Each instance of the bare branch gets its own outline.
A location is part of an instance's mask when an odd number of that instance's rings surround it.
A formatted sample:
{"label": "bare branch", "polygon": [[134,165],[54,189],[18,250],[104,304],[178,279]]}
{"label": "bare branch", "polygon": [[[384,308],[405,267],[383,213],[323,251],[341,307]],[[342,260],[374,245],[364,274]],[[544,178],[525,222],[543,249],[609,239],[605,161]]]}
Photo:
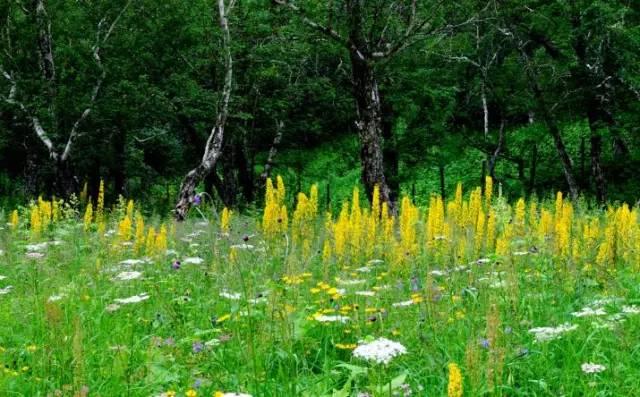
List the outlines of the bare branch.
{"label": "bare branch", "polygon": [[465,21],[457,24],[449,24],[439,28],[435,28],[431,24],[433,17],[422,21],[418,24],[414,24],[413,27],[410,26],[402,37],[393,44],[388,45],[386,49],[380,51],[376,51],[371,54],[372,58],[379,59],[389,58],[415,44],[421,40],[429,36],[434,36],[450,34],[464,26],[477,22],[476,16],[474,16]]}
{"label": "bare branch", "polygon": [[100,91],[106,75],[106,71],[102,63],[100,55],[101,48],[107,41],[111,35],[120,19],[132,2],[132,0],[129,0],[111,24],[102,38],[102,26],[106,20],[104,17],[98,24],[96,36],[96,42],[93,47],[93,57],[97,65],[100,70],[100,74],[93,88],[89,102],[84,110],[79,117],[74,123],[71,130],[63,153],[61,157],[61,161],[66,161],[70,155],[73,144],[78,135],[78,131],[81,124],[85,121],[92,111],[97,98]]}
{"label": "bare branch", "polygon": [[365,61],[365,57],[361,50],[357,48],[355,44],[344,38],[335,30],[320,24],[314,21],[307,16],[305,12],[296,5],[287,0],[274,0],[275,3],[281,6],[287,7],[300,16],[304,24],[323,33],[349,50],[352,51],[359,56],[361,60]]}

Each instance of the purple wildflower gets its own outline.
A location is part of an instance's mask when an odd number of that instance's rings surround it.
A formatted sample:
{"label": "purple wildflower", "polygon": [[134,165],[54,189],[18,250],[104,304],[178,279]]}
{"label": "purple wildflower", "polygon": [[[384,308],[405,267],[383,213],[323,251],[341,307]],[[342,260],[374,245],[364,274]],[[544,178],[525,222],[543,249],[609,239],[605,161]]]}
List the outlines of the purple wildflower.
{"label": "purple wildflower", "polygon": [[483,337],[480,341],[480,346],[484,348],[485,349],[489,349],[490,345],[490,341],[488,339],[484,338]]}
{"label": "purple wildflower", "polygon": [[181,266],[181,264],[179,260],[175,260],[172,264],[172,269],[177,270],[179,270]]}
{"label": "purple wildflower", "polygon": [[193,205],[197,206],[201,204],[202,200],[202,198],[200,194],[195,194],[193,198]]}
{"label": "purple wildflower", "polygon": [[201,342],[194,342],[192,346],[192,349],[193,353],[197,353],[195,354],[202,352],[204,348],[204,344]]}

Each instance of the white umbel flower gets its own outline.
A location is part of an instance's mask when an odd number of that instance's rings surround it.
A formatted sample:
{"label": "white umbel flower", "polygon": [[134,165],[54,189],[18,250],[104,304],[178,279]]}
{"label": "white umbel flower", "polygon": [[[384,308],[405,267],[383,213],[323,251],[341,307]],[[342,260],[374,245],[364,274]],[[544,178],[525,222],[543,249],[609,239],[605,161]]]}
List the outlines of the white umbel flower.
{"label": "white umbel flower", "polygon": [[345,316],[337,315],[316,315],[312,317],[315,321],[322,322],[336,322],[345,323],[350,320],[350,318]]}
{"label": "white umbel flower", "polygon": [[582,371],[587,374],[599,373],[604,371],[607,369],[604,365],[592,363],[583,363],[581,366]]}
{"label": "white umbel flower", "polygon": [[622,313],[627,314],[640,314],[640,307],[635,305],[631,305],[629,306],[626,305],[622,307]]}
{"label": "white umbel flower", "polygon": [[205,260],[199,257],[187,257],[189,258],[185,258],[182,262],[184,264],[194,264],[198,265],[203,263],[204,261]]}
{"label": "white umbel flower", "polygon": [[359,358],[369,361],[372,361],[379,364],[387,364],[394,358],[407,352],[406,348],[400,343],[383,338],[379,338],[372,342],[359,344],[353,351],[353,356]]}
{"label": "white umbel flower", "polygon": [[537,342],[542,342],[551,340],[555,339],[559,337],[563,334],[567,332],[572,331],[578,328],[579,326],[566,323],[556,327],[541,327],[530,329],[528,332],[534,334]]}
{"label": "white umbel flower", "polygon": [[136,295],[126,298],[121,298],[115,299],[115,302],[122,304],[129,304],[138,303],[143,301],[149,299],[149,295],[146,293],[142,293],[137,295]]}
{"label": "white umbel flower", "polygon": [[141,277],[143,273],[136,271],[126,271],[120,273],[114,277],[114,280],[119,281],[127,281],[137,279]]}
{"label": "white umbel flower", "polygon": [[219,296],[230,300],[240,300],[242,296],[242,294],[233,292],[223,291],[219,293]]}
{"label": "white umbel flower", "polygon": [[602,316],[607,314],[605,310],[602,308],[598,308],[584,307],[578,312],[574,312],[573,311],[572,316],[577,317],[579,317]]}
{"label": "white umbel flower", "polygon": [[406,307],[414,304],[416,303],[412,300],[406,300],[408,301],[397,302],[392,304],[392,307]]}

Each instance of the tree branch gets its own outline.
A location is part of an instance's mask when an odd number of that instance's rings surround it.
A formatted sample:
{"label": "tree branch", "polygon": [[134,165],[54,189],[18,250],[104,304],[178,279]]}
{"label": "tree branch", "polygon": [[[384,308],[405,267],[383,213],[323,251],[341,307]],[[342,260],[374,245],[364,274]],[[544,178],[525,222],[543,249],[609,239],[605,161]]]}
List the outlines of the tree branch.
{"label": "tree branch", "polygon": [[349,50],[357,54],[363,61],[366,60],[364,55],[356,45],[349,40],[344,38],[335,30],[320,24],[314,21],[307,16],[305,12],[296,5],[287,0],[273,0],[278,5],[283,6],[288,8],[300,16],[303,23],[312,28],[319,31],[329,37]]}
{"label": "tree branch", "polygon": [[93,47],[93,57],[97,65],[100,70],[100,74],[93,88],[91,96],[86,108],[85,109],[74,123],[71,130],[63,153],[61,157],[61,161],[66,161],[70,155],[73,144],[78,135],[78,130],[81,124],[85,121],[92,111],[97,98],[100,91],[106,75],[106,71],[102,63],[100,55],[100,51],[111,35],[120,19],[132,2],[132,0],[129,0],[111,24],[102,38],[101,39],[102,27],[107,18],[103,18],[98,24],[96,36],[96,42]]}

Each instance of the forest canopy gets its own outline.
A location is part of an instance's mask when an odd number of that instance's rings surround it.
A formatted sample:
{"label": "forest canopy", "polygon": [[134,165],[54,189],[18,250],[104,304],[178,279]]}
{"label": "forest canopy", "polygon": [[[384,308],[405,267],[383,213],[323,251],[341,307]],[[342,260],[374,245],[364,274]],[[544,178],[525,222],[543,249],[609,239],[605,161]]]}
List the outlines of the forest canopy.
{"label": "forest canopy", "polygon": [[174,205],[182,177],[197,165],[221,121],[224,132],[217,155],[199,186],[226,206],[242,206],[260,199],[266,175],[278,173],[300,191],[318,181],[323,201],[337,202],[358,182],[369,195],[376,184],[384,201],[395,202],[405,192],[427,201],[431,193],[451,195],[457,181],[476,186],[490,174],[506,195],[545,195],[557,188],[575,197],[582,194],[596,201],[635,201],[640,194],[637,168],[640,157],[638,126],[640,103],[640,5],[631,1],[469,1],[251,0],[226,3],[228,41],[217,5],[225,2],[164,0],[64,1],[59,2],[10,0],[0,3],[0,187],[4,200],[79,192],[85,183],[94,198],[101,179],[108,181],[108,195],[113,201],[119,194],[151,200],[170,209]]}

